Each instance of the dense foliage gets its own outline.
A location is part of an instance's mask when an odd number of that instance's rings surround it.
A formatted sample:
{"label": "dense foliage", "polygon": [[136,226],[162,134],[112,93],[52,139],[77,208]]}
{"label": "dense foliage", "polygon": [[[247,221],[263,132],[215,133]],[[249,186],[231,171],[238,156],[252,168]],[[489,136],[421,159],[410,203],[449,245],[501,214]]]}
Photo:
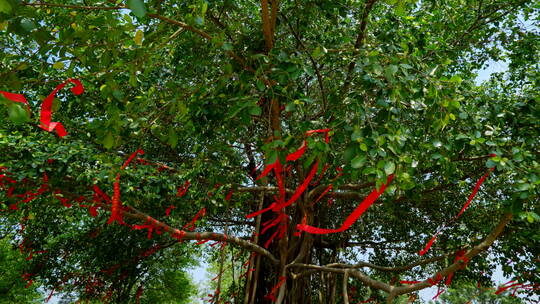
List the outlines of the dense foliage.
{"label": "dense foliage", "polygon": [[[491,275],[499,264],[507,277],[519,281],[518,294],[538,297],[540,253],[539,155],[540,105],[540,6],[536,0],[403,0],[210,1],[200,0],[36,1],[0,0],[0,90],[25,95],[30,107],[0,96],[0,166],[4,175],[0,188],[1,228],[13,246],[24,241],[25,255],[39,251],[26,263],[23,273],[31,274],[36,284],[71,298],[122,303],[187,303],[194,292],[185,270],[195,264],[203,249],[217,275],[209,301],[243,303],[332,303],[369,300],[406,303],[412,294],[437,283],[441,289],[446,288],[436,275],[454,273],[453,286],[492,286]],[[40,128],[41,100],[67,78],[81,79],[86,91],[77,97],[66,89],[59,91],[53,103],[53,120],[64,124],[69,136],[61,137]],[[384,192],[353,226],[341,233],[318,235],[295,232],[300,223],[336,229],[373,189],[378,189],[393,176]],[[117,174],[126,225],[107,224],[111,209],[96,192],[95,185],[111,196]],[[308,178],[307,188],[291,206],[247,219],[247,215],[293,195]],[[504,62],[509,68],[482,84],[474,82],[479,70],[494,61]],[[467,210],[456,219],[476,183],[492,168]],[[417,253],[444,223],[446,228],[423,257]],[[274,171],[262,178],[255,178],[277,160],[284,165],[282,178]],[[203,207],[207,214],[197,221],[195,233],[184,228]],[[139,148],[145,150],[124,170],[119,169],[127,157]],[[285,159],[307,141],[306,152],[296,161]],[[22,200],[41,186],[45,189],[26,203]],[[459,249],[466,250],[466,259],[454,260]],[[406,285],[402,281],[420,279],[421,283]],[[208,243],[189,241],[204,238],[213,239]],[[275,226],[263,231],[280,214]],[[327,128],[328,133],[305,134]],[[186,195],[177,195],[179,189],[188,188]],[[187,230],[179,237],[174,228]]]}

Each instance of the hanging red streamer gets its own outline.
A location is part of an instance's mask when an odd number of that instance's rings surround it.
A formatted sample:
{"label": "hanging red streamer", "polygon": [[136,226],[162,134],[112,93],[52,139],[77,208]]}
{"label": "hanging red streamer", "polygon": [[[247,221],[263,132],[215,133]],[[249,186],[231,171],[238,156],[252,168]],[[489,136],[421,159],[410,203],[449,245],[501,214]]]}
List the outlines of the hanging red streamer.
{"label": "hanging red streamer", "polygon": [[395,175],[390,175],[385,183],[382,184],[379,190],[375,189],[367,196],[347,218],[344,222],[340,228],[334,229],[327,229],[319,228],[304,224],[298,224],[296,229],[303,231],[313,234],[325,234],[336,233],[341,232],[346,230],[355,223],[358,219],[375,201],[385,190],[387,186],[391,181]]}
{"label": "hanging red streamer", "polygon": [[63,137],[67,135],[67,133],[62,123],[58,122],[51,122],[52,114],[52,107],[54,98],[57,92],[63,88],[64,88],[67,83],[72,83],[76,85],[70,89],[74,95],[79,95],[84,92],[84,88],[82,84],[79,80],[69,78],[69,79],[57,86],[43,101],[41,109],[40,116],[41,128],[49,132],[56,130],[59,137]]}
{"label": "hanging red streamer", "polygon": [[[477,181],[473,190],[465,204],[463,206],[458,214],[451,219],[455,220],[461,216],[468,207],[474,198],[485,180],[495,168],[496,167],[493,167],[489,169],[487,173],[486,173]],[[425,248],[419,251],[419,255],[424,255],[430,249],[437,237],[446,227],[446,225],[443,226],[443,227],[436,232],[428,242],[425,247]],[[497,155],[495,154],[490,154],[490,157],[494,157]]]}
{"label": "hanging red streamer", "polygon": [[186,194],[188,190],[190,185],[190,181],[186,181],[183,187],[179,187],[178,191],[176,196],[178,197],[182,197]]}
{"label": "hanging red streamer", "polygon": [[122,164],[121,170],[124,170],[132,161],[137,155],[138,154],[142,155],[144,154],[144,150],[140,149],[138,149],[133,153],[132,153],[128,159],[127,159],[123,165]]}
{"label": "hanging red streamer", "polygon": [[420,255],[422,256],[423,255],[430,249],[437,237],[442,231],[443,230],[440,230],[436,232],[428,242],[425,247],[425,248],[420,251],[419,254]]}
{"label": "hanging red streamer", "polygon": [[279,281],[265,297],[273,302],[277,301],[275,296],[280,287],[286,282],[286,277],[282,277],[284,276],[280,277],[279,276]]}
{"label": "hanging red streamer", "polygon": [[206,213],[206,208],[203,207],[203,208],[199,210],[199,211],[191,221],[182,228],[182,230],[186,230],[187,229],[191,231],[193,231],[195,228],[195,224],[199,217],[204,217]]}
{"label": "hanging red streamer", "polygon": [[116,181],[114,183],[114,189],[112,202],[111,215],[107,223],[108,224],[112,224],[113,222],[117,222],[120,224],[124,224],[123,219],[122,208],[120,198],[120,183],[119,185],[120,178],[120,174],[118,173],[116,177]]}

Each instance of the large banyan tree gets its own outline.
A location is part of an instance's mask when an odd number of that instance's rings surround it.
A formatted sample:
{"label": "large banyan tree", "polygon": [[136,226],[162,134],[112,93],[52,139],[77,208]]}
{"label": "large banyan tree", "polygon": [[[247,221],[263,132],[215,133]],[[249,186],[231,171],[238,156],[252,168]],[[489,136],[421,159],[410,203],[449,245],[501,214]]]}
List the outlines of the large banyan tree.
{"label": "large banyan tree", "polygon": [[[204,299],[216,303],[419,303],[418,291],[438,286],[438,295],[449,288],[473,290],[472,295],[492,292],[495,300],[513,293],[535,301],[539,293],[540,234],[539,173],[540,62],[539,3],[532,0],[303,0],[220,1],[192,0],[69,0],[0,0],[0,218],[2,231],[28,260],[20,284],[41,284],[46,291],[74,299],[118,303],[179,303],[191,289],[184,269],[205,256],[215,271],[211,294]],[[483,84],[476,81],[478,72],[488,66],[504,67]],[[493,274],[499,267],[510,282],[498,286]]]}

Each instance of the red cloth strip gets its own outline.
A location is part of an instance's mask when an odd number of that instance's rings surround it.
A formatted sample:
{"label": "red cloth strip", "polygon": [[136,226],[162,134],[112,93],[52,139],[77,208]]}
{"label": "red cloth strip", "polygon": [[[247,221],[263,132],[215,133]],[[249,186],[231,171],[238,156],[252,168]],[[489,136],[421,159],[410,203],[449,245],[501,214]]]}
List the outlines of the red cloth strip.
{"label": "red cloth strip", "polygon": [[265,297],[273,302],[277,301],[275,295],[278,290],[286,281],[286,277],[282,277],[284,276],[280,277],[279,276],[279,281]]}
{"label": "red cloth strip", "polygon": [[306,136],[308,136],[308,137],[316,133],[325,133],[325,142],[328,143],[329,143],[329,133],[330,129],[317,129],[315,130],[311,130],[306,132]]}
{"label": "red cloth strip", "polygon": [[191,221],[182,228],[182,230],[185,230],[189,228],[190,231],[193,231],[195,228],[195,224],[199,217],[204,217],[206,213],[206,208],[203,207],[203,208],[199,210],[199,211]]}
{"label": "red cloth strip", "polygon": [[109,196],[102,191],[95,183],[93,186],[94,193],[95,191],[94,200],[96,201],[100,201],[102,200],[106,202],[106,203],[110,203],[111,200]]}
{"label": "red cloth strip", "polygon": [[165,212],[166,216],[169,216],[172,210],[175,209],[175,206],[171,204],[166,210]]}
{"label": "red cloth strip", "polygon": [[437,273],[435,279],[431,278],[431,277],[427,279],[427,282],[431,284],[431,286],[437,285],[443,278],[441,274],[439,273]]}
{"label": "red cloth strip", "polygon": [[422,249],[419,253],[421,256],[425,254],[430,248],[436,239],[438,235],[443,231],[441,230],[440,230],[429,240],[424,249]]}
{"label": "red cloth strip", "polygon": [[246,218],[252,218],[257,216],[263,213],[272,209],[273,209],[276,204],[277,203],[273,203],[268,207],[263,209],[252,213],[247,215]]}
{"label": "red cloth strip", "polygon": [[301,185],[297,188],[295,192],[287,202],[279,205],[274,208],[274,211],[280,210],[294,203],[302,194],[307,188],[310,182],[316,174],[317,173],[318,165],[318,161],[317,161],[312,168],[310,172],[306,178]]}
{"label": "red cloth strip", "polygon": [[226,201],[229,201],[231,198],[234,192],[234,190],[231,186],[231,188],[227,194],[225,198]]}
{"label": "red cloth strip", "polygon": [[488,172],[481,177],[477,182],[472,192],[467,201],[460,211],[456,217],[456,218],[460,217],[470,204],[472,200],[473,200],[479,189],[485,180],[489,175],[495,168],[493,167],[491,168],[490,168]]}
{"label": "red cloth strip", "polygon": [[410,281],[404,280],[399,282],[402,284],[415,284],[423,282],[421,281]]}
{"label": "red cloth strip", "polygon": [[375,189],[367,196],[347,218],[339,229],[325,229],[319,228],[304,224],[298,224],[297,229],[310,233],[315,234],[325,234],[336,233],[341,232],[346,230],[355,223],[358,219],[375,201],[385,190],[387,186],[393,179],[394,175],[390,175],[385,183],[382,184],[379,190]]}
{"label": "red cloth strip", "polygon": [[30,108],[28,103],[26,99],[23,94],[18,94],[2,91],[0,91],[0,94],[4,96],[6,98],[14,102],[22,103],[26,105],[28,113],[30,114]]}
{"label": "red cloth strip", "polygon": [[294,152],[287,155],[286,160],[287,161],[295,161],[299,159],[305,152],[307,147],[307,143],[304,139],[304,141],[301,147]]}
{"label": "red cloth strip", "polygon": [[78,80],[69,78],[64,82],[57,86],[43,101],[40,114],[40,128],[41,128],[49,132],[56,130],[59,137],[64,137],[67,133],[64,127],[61,123],[57,122],[51,122],[52,114],[52,107],[53,101],[55,96],[58,91],[65,87],[66,84],[70,82],[76,85],[71,88],[72,94],[79,95],[83,93],[84,89],[81,82]]}
{"label": "red cloth strip", "polygon": [[279,157],[274,163],[267,165],[263,171],[256,179],[257,180],[265,176],[273,170],[276,166],[280,165]]}
{"label": "red cloth strip", "polygon": [[185,182],[183,187],[179,187],[178,191],[176,196],[178,197],[182,197],[186,194],[188,190],[190,185],[190,181],[189,180]]}
{"label": "red cloth strip", "polygon": [[[465,268],[465,267],[469,260],[465,255],[466,251],[464,250],[457,250],[456,252],[456,256],[454,260],[454,263],[456,263],[461,260],[463,260],[463,265],[461,269]],[[452,271],[447,277],[445,284],[450,287],[454,274]]]}
{"label": "red cloth strip", "polygon": [[315,201],[314,203],[316,203],[323,197],[331,190],[332,190],[333,186],[331,183],[321,194]]}
{"label": "red cloth strip", "polygon": [[446,291],[445,289],[441,289],[440,285],[438,288],[438,292],[437,293],[432,299],[433,300],[437,299],[440,295]]}
{"label": "red cloth strip", "polygon": [[519,286],[524,284],[520,283],[516,283],[514,284],[503,287],[499,287],[495,293],[497,295],[513,287]]}
{"label": "red cloth strip", "polygon": [[[495,167],[493,167],[488,170],[488,172],[483,175],[476,183],[474,188],[468,199],[460,211],[453,219],[455,219],[459,218],[468,207],[476,195],[479,189],[485,180],[489,175],[493,170],[494,172]],[[430,240],[426,245],[424,249],[419,251],[419,253],[421,256],[423,255],[428,251],[435,240],[437,238],[438,234],[442,232],[442,230],[439,230]],[[490,154],[490,157],[495,157],[496,155],[494,154]]]}
{"label": "red cloth strip", "polygon": [[116,181],[114,183],[114,192],[112,202],[111,215],[107,223],[108,224],[112,224],[113,222],[117,222],[120,224],[124,224],[123,219],[122,208],[120,198],[120,183],[119,185],[120,178],[120,174],[118,173],[116,177]]}
{"label": "red cloth strip", "polygon": [[132,161],[137,155],[138,154],[142,155],[144,154],[144,150],[140,149],[138,149],[133,153],[132,153],[128,159],[127,159],[123,165],[122,164],[121,170],[124,170]]}

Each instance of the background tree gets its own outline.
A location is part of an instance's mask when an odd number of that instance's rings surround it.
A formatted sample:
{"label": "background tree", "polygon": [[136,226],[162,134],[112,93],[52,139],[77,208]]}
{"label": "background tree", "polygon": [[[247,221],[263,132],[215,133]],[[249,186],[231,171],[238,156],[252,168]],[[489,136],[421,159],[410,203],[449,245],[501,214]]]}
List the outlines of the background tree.
{"label": "background tree", "polygon": [[[537,294],[540,246],[538,190],[539,70],[539,7],[535,1],[518,0],[436,1],[202,1],[28,1],[0,0],[1,59],[0,90],[26,95],[30,111],[21,103],[2,98],[0,136],[4,230],[12,232],[20,221],[28,227],[17,236],[31,244],[26,253],[38,252],[26,267],[50,289],[61,289],[82,299],[109,299],[119,303],[143,301],[145,292],[140,286],[167,286],[187,281],[181,271],[200,247],[187,244],[208,240],[221,277],[211,300],[251,303],[346,303],[350,300],[405,301],[418,290],[445,283],[441,279],[455,272],[453,282],[489,282],[496,265],[501,265],[506,275],[520,281],[520,293]],[[81,78],[86,91],[80,96],[61,90],[53,105],[53,119],[63,123],[70,135],[60,138],[39,128],[40,100],[67,77]],[[388,186],[380,198],[356,223],[342,233],[315,235],[297,231],[298,224],[337,229],[364,198],[384,184]],[[94,184],[111,197],[118,173],[125,225],[107,224],[110,209],[106,196],[97,194]],[[508,61],[508,71],[479,86],[474,81],[477,71],[491,59]],[[464,214],[456,218],[475,184],[490,168],[494,168]],[[293,198],[295,203],[248,219],[246,215]],[[185,226],[203,206],[207,214],[194,232]],[[124,160],[139,148],[147,152],[124,170],[119,170]],[[441,226],[446,228],[422,258],[417,254]],[[257,179],[264,169],[278,160],[284,167]],[[421,280],[413,284],[399,283],[406,280]],[[328,128],[328,133],[307,133]]]}
{"label": "background tree", "polygon": [[21,280],[21,274],[23,273],[26,262],[19,254],[6,236],[0,240],[0,303],[40,303],[43,299],[35,286],[25,288],[27,283]]}

